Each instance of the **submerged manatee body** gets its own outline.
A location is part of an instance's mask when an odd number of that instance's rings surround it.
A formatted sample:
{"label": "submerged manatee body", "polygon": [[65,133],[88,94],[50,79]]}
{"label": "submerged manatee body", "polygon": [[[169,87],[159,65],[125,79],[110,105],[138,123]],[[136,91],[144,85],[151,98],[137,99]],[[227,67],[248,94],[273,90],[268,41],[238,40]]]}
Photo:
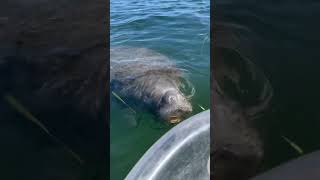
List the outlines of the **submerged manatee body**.
{"label": "submerged manatee body", "polygon": [[188,113],[192,112],[192,107],[185,94],[181,90],[181,86],[183,86],[184,74],[181,69],[177,68],[173,62],[165,56],[152,50],[144,48],[118,47],[110,49],[110,56],[111,64],[110,68],[111,90],[121,95],[121,97],[127,97],[132,98],[153,109],[161,119],[165,120],[171,123],[176,123],[182,120]]}

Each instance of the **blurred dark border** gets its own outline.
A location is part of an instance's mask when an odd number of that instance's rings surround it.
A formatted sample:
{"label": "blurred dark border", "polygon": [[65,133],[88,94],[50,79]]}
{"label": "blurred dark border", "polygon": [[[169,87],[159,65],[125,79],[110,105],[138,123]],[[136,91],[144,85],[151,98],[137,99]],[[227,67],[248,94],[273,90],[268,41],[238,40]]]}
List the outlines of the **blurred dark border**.
{"label": "blurred dark border", "polygon": [[[214,48],[213,39],[214,35],[213,34],[214,10],[214,0],[210,0],[210,83],[210,110],[211,108],[210,115],[210,124],[212,124],[213,120],[213,114],[214,104],[213,93],[212,88],[213,90],[213,83],[212,85],[213,79],[213,60],[214,62],[213,55]],[[213,158],[211,158],[211,153],[210,156],[210,179],[214,179],[212,177],[214,162],[213,163]],[[212,133],[213,128],[211,125],[210,127],[210,133],[211,135]],[[210,135],[210,139],[211,138],[213,137]],[[212,141],[209,142],[212,143]],[[210,149],[212,147],[211,145]]]}
{"label": "blurred dark border", "polygon": [[[1,179],[44,179],[63,179],[60,170],[67,171],[65,178],[69,176],[73,179],[84,179],[105,180],[110,178],[109,149],[110,144],[109,133],[109,39],[109,1],[99,0],[92,1],[78,0],[63,1],[59,0],[10,0],[1,2],[0,15],[0,122],[1,130],[0,137],[0,168],[2,172]],[[93,53],[98,52],[102,54],[100,59],[108,61],[103,63],[106,75],[103,90],[97,92],[104,94],[102,104],[96,112],[97,116],[93,118],[88,114],[92,112],[77,114],[77,110],[69,114],[63,114],[70,109],[59,110],[69,106],[71,102],[56,104],[62,99],[36,97],[33,90],[42,79],[41,75],[33,64],[35,58],[42,58],[51,53],[55,53],[61,49],[75,49],[75,53],[81,53],[81,49],[86,49],[88,45],[89,56]],[[26,120],[27,113],[23,113],[19,107],[9,107],[10,103],[6,97],[14,97],[37,117],[58,140],[54,139],[34,122]],[[64,144],[77,153],[81,154],[88,159],[88,163],[80,168],[75,168],[74,160],[61,148],[60,144]],[[88,29],[81,22],[81,18],[88,20],[92,19],[94,23],[89,22]],[[64,161],[68,161],[71,171],[64,170]],[[70,122],[57,122],[64,116],[69,117]],[[75,135],[70,132],[70,137],[65,136],[70,128],[79,134]],[[68,51],[61,56],[74,56],[73,50]],[[93,13],[88,16],[80,11],[90,9]],[[91,51],[91,44],[95,49],[95,45],[99,46],[98,50]],[[62,21],[78,21],[70,25]],[[91,119],[98,120],[91,124],[87,124]],[[91,32],[98,31],[87,36],[85,31]],[[50,23],[57,24],[56,30]],[[61,125],[69,128],[58,129]],[[81,146],[81,136],[85,139]],[[76,121],[78,117],[84,118],[80,121]],[[48,103],[48,106],[42,106],[42,103]],[[75,172],[79,173],[76,175],[70,175]],[[73,127],[72,123],[79,123]],[[87,147],[92,145],[98,145],[95,147]],[[91,6],[86,9],[86,4]],[[44,155],[50,152],[50,156]],[[52,18],[55,14],[59,16]],[[38,107],[42,108],[37,112]],[[56,163],[54,166],[49,163]],[[83,169],[84,173],[78,170]],[[61,158],[61,154],[66,157]],[[92,11],[93,7],[97,10]],[[75,33],[71,32],[74,28]]]}

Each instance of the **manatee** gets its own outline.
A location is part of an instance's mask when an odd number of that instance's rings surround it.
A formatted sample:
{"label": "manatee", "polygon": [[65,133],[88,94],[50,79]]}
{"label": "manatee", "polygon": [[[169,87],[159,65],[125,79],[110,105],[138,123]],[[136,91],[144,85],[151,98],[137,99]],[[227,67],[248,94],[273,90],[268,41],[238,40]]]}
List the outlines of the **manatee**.
{"label": "manatee", "polygon": [[145,48],[121,47],[115,47],[110,49],[110,84],[111,90],[123,97],[133,99],[138,102],[149,108],[163,120],[170,123],[177,123],[184,119],[188,114],[192,112],[192,106],[188,99],[193,95],[188,96],[182,92],[182,88],[185,87],[187,80],[183,69],[179,68],[167,57],[153,50]]}
{"label": "manatee", "polygon": [[211,89],[213,98],[213,115],[211,129],[211,158],[214,162],[212,175],[214,179],[229,180],[238,180],[247,179],[255,174],[259,169],[264,154],[263,145],[263,141],[260,133],[255,126],[254,121],[262,116],[264,111],[269,107],[271,99],[273,95],[273,90],[268,80],[261,70],[248,59],[232,48],[216,47],[214,54],[216,61],[213,62],[213,84]]}

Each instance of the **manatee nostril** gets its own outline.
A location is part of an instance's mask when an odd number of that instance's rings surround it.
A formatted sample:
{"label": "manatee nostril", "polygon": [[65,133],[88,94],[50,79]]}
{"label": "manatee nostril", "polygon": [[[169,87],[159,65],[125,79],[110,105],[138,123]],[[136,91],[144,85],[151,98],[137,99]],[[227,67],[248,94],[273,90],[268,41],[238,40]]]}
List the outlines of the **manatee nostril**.
{"label": "manatee nostril", "polygon": [[174,103],[176,100],[177,99],[173,96],[169,96],[168,101],[170,103]]}

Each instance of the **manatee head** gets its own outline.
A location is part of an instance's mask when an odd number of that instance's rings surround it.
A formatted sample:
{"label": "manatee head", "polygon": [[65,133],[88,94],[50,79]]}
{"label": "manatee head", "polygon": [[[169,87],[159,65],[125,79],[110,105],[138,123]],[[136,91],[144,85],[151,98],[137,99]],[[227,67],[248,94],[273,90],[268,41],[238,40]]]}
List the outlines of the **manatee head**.
{"label": "manatee head", "polygon": [[245,180],[255,175],[259,170],[264,157],[264,143],[261,129],[257,127],[258,122],[262,122],[271,105],[271,100],[273,96],[273,89],[269,81],[261,69],[257,66],[249,59],[236,50],[220,47],[216,47],[214,54],[214,58],[219,60],[212,62],[215,69],[213,73],[211,94],[214,101],[211,139],[211,158],[214,163],[212,179],[235,180]]}
{"label": "manatee head", "polygon": [[213,113],[213,127],[211,137],[212,138],[211,151],[212,158],[215,162],[214,166],[213,179],[235,180],[233,179],[242,180],[247,179],[256,173],[262,160],[264,152],[263,149],[263,143],[257,131],[250,123],[247,116],[243,112],[241,108],[232,103],[225,103],[220,101],[219,97],[214,94],[216,104]]}
{"label": "manatee head", "polygon": [[175,90],[167,90],[161,98],[158,105],[158,112],[160,116],[160,118],[165,120],[170,123],[177,123],[184,119],[186,116],[192,112],[192,107],[190,103],[183,93],[178,90],[173,89]]}

